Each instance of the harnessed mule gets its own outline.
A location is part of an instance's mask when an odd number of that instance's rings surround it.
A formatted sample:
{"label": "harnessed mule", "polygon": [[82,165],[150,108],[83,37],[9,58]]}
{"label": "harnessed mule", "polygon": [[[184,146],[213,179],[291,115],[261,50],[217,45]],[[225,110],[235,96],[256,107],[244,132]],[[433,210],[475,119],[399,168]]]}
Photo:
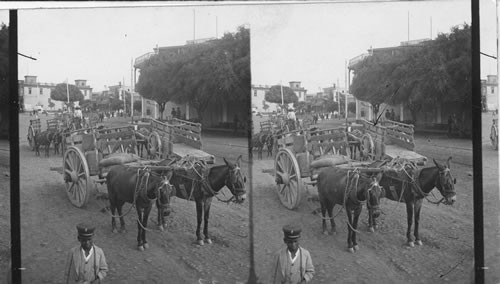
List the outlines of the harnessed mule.
{"label": "harnessed mule", "polygon": [[268,156],[270,156],[269,153],[269,139],[271,142],[271,156],[272,154],[272,134],[268,132],[260,132],[252,137],[251,144],[251,153],[255,147],[257,150],[259,160],[260,159],[262,159],[262,154],[264,145],[266,145],[268,149]]}
{"label": "harnessed mule", "polygon": [[[153,203],[156,201],[158,207],[162,209],[162,214],[166,215],[170,214],[170,198],[175,195],[175,189],[170,183],[173,171],[169,169],[159,171],[153,171],[150,169],[133,169],[122,165],[112,166],[106,177],[111,213],[112,213],[112,227],[113,233],[117,233],[115,219],[116,217],[120,217],[120,231],[125,231],[125,224],[122,212],[122,207],[124,203],[132,203],[136,208],[138,217],[137,219],[138,233],[137,237],[138,249],[142,251],[148,248],[146,237],[146,230],[148,219]],[[114,216],[116,208],[120,216]]]}
{"label": "harnessed mule", "polygon": [[326,167],[321,170],[318,177],[317,185],[322,214],[323,218],[322,223],[323,233],[327,235],[327,227],[325,213],[328,212],[332,230],[331,233],[336,233],[334,217],[332,215],[333,208],[336,204],[344,206],[347,214],[348,230],[348,235],[347,239],[349,252],[353,252],[359,248],[357,243],[356,236],[358,220],[362,210],[363,203],[366,203],[369,210],[372,210],[373,214],[380,214],[379,204],[379,200],[382,194],[382,189],[378,182],[382,177],[382,172],[374,176],[368,177],[355,170],[347,172],[343,170],[332,167]]}
{"label": "harnessed mule", "polygon": [[[212,198],[217,195],[224,186],[228,188],[234,196],[226,202],[233,201],[237,203],[242,203],[246,198],[246,194],[245,187],[246,179],[241,172],[240,165],[242,157],[240,154],[235,163],[228,162],[224,157],[225,165],[214,166],[208,169],[199,161],[191,163],[188,168],[180,168],[175,170],[171,182],[176,188],[176,196],[183,199],[190,200],[194,200],[196,204],[197,222],[196,236],[198,245],[203,245],[204,241],[210,245],[212,242],[208,233],[208,222]],[[204,222],[203,232],[205,239],[200,235],[202,219]],[[162,165],[168,163],[166,159],[159,164]],[[191,176],[188,172],[192,173]]]}
{"label": "harnessed mule", "polygon": [[[415,241],[417,245],[423,245],[419,237],[419,223],[420,215],[423,199],[427,197],[434,188],[437,188],[443,197],[437,202],[428,201],[436,204],[443,203],[447,205],[452,205],[456,200],[456,193],[454,187],[456,180],[451,174],[450,163],[451,158],[450,156],[445,164],[440,163],[433,159],[435,167],[431,167],[419,169],[415,167],[413,171],[405,169],[405,178],[398,178],[391,175],[384,174],[379,184],[385,188],[385,197],[391,200],[406,203],[407,219],[408,226],[406,235],[409,247],[414,247],[414,241],[411,235],[411,230],[413,219],[415,223],[414,232]],[[369,218],[370,226],[376,227],[376,218]]]}

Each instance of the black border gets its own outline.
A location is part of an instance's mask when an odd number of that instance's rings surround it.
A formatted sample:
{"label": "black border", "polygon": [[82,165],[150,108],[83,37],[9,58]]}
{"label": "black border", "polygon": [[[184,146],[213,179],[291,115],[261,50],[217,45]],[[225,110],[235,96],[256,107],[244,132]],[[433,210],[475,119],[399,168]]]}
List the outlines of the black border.
{"label": "black border", "polygon": [[10,190],[11,220],[11,237],[12,283],[21,283],[21,248],[20,225],[20,195],[19,158],[19,116],[18,112],[19,108],[18,79],[17,81],[18,69],[18,60],[17,55],[18,47],[17,10],[9,10],[9,74],[10,112],[9,143],[10,141],[10,182],[11,186]]}

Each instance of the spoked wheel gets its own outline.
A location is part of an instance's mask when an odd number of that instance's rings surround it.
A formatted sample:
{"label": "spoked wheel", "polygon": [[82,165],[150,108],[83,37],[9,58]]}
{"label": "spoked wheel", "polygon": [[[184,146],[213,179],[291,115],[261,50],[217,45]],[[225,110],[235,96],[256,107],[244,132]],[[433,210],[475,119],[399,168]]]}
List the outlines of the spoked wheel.
{"label": "spoked wheel", "polygon": [[494,124],[491,128],[490,138],[491,142],[492,145],[494,150],[498,150],[498,133],[497,128]]}
{"label": "spoked wheel", "polygon": [[159,135],[157,132],[153,132],[149,135],[148,140],[148,150],[150,157],[150,159],[161,159],[161,155],[162,143]]}
{"label": "spoked wheel", "polygon": [[373,140],[370,134],[367,133],[362,136],[361,141],[361,152],[365,160],[375,160],[375,149]]}
{"label": "spoked wheel", "polygon": [[300,169],[296,159],[291,150],[284,148],[278,151],[275,160],[275,178],[277,185],[277,191],[281,202],[287,209],[294,209],[298,206],[300,202],[303,183],[302,184]]}
{"label": "spoked wheel", "polygon": [[85,205],[89,198],[93,183],[90,179],[89,169],[84,155],[79,149],[71,145],[64,154],[63,159],[64,179],[66,187],[66,192],[69,199],[72,204],[77,207],[81,207]]}
{"label": "spoked wheel", "polygon": [[34,140],[35,132],[32,126],[29,126],[28,131],[28,135],[27,137],[29,145],[32,150],[34,150],[35,143]]}

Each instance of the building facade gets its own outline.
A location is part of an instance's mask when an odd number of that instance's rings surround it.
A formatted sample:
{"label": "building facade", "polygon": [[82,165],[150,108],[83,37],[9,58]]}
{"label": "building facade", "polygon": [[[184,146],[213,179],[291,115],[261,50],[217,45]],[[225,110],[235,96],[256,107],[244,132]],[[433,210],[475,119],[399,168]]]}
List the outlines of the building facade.
{"label": "building facade", "polygon": [[[51,91],[55,88],[56,84],[52,83],[45,83],[37,82],[37,76],[26,75],[24,80],[19,80],[19,100],[23,110],[30,111],[39,107],[39,106],[45,110],[62,110],[64,107],[64,102],[52,100],[50,97]],[[84,99],[91,99],[92,95],[92,88],[86,84],[86,80],[75,80],[75,86],[81,91],[84,96]]]}
{"label": "building facade", "polygon": [[486,80],[481,80],[481,99],[483,107],[483,111],[491,111],[498,110],[498,98],[499,94],[498,89],[498,83],[496,75],[488,75]]}

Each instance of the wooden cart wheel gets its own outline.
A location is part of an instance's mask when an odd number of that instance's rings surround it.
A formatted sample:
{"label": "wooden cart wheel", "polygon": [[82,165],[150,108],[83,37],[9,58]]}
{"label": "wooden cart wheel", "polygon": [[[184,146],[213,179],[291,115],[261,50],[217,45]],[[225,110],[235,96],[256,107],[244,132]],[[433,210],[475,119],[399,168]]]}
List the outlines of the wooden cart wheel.
{"label": "wooden cart wheel", "polygon": [[149,135],[148,140],[148,152],[151,160],[152,159],[161,159],[161,155],[162,145],[161,139],[158,133],[157,132],[153,132]]}
{"label": "wooden cart wheel", "polygon": [[287,209],[294,209],[298,206],[300,202],[303,184],[301,178],[300,169],[296,159],[290,149],[284,148],[278,151],[275,160],[275,177],[277,185],[277,191],[281,202]]}
{"label": "wooden cart wheel", "polygon": [[94,187],[90,177],[88,165],[84,155],[81,150],[71,145],[64,154],[63,159],[64,180],[66,185],[66,192],[69,199],[72,204],[77,207],[83,207],[87,202],[90,195],[90,190]]}
{"label": "wooden cart wheel", "polygon": [[33,151],[34,149],[35,144],[34,142],[34,138],[35,134],[34,130],[32,126],[29,126],[28,130],[28,134],[27,138],[29,143],[29,147],[30,146]]}
{"label": "wooden cart wheel", "polygon": [[495,125],[494,124],[491,128],[490,138],[491,142],[492,145],[494,150],[497,150],[498,148],[498,134],[497,129]]}
{"label": "wooden cart wheel", "polygon": [[370,134],[366,133],[361,138],[361,152],[364,160],[375,160],[375,148],[373,140]]}

